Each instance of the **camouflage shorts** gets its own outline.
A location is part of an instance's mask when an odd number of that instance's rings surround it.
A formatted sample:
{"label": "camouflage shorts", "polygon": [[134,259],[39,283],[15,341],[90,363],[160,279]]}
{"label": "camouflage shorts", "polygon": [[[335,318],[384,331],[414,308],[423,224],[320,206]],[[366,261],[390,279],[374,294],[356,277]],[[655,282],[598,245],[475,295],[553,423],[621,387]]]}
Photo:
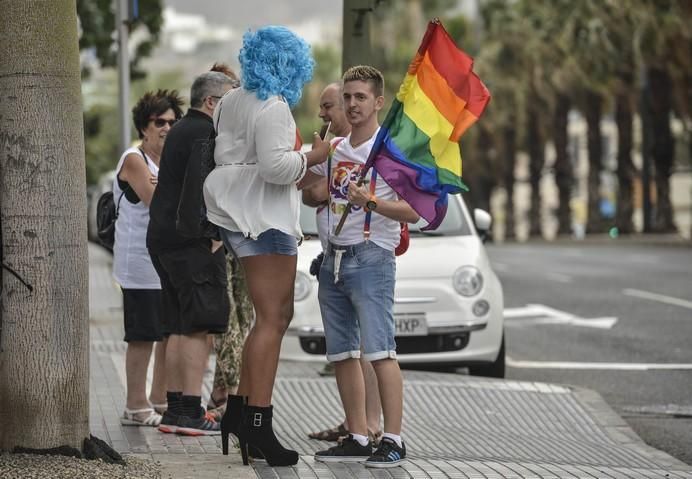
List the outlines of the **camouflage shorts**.
{"label": "camouflage shorts", "polygon": [[253,306],[249,296],[244,272],[238,260],[231,255],[227,255],[228,292],[230,301],[230,315],[226,334],[214,335],[214,340],[216,356],[216,368],[214,380],[214,388],[231,388],[238,385],[240,377],[240,369],[243,346],[254,316]]}

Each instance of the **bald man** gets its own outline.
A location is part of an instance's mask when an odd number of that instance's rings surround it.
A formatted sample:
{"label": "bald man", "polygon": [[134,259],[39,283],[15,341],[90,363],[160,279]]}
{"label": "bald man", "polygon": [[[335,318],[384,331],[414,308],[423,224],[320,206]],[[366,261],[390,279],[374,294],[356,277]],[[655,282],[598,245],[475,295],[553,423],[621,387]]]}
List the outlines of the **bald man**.
{"label": "bald man", "polygon": [[[351,127],[346,118],[343,105],[343,100],[341,96],[341,84],[338,82],[334,82],[325,87],[320,96],[320,107],[318,115],[323,122],[323,131],[329,124],[329,131],[333,137],[345,137],[351,132]],[[327,182],[326,177],[324,180],[308,188],[302,190],[302,202],[308,206],[319,207],[328,200]]]}

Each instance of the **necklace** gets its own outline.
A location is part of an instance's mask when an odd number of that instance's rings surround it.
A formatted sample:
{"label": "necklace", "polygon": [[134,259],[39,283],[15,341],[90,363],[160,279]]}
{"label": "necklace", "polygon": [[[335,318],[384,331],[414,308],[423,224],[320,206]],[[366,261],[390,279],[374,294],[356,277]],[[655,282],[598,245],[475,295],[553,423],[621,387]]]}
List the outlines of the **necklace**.
{"label": "necklace", "polygon": [[358,142],[355,142],[355,144],[352,140],[352,136],[349,142],[352,148],[356,148],[367,142],[373,137],[375,133],[373,133],[368,137]]}

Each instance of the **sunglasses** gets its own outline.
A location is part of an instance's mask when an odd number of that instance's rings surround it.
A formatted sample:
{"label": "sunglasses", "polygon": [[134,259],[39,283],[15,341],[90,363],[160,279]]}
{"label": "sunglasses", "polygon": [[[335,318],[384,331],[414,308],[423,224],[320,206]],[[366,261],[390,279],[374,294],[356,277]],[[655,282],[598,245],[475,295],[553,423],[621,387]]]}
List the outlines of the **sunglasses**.
{"label": "sunglasses", "polygon": [[148,120],[154,123],[155,127],[160,128],[162,128],[167,124],[172,127],[177,121],[177,119],[168,120],[161,118],[152,118]]}

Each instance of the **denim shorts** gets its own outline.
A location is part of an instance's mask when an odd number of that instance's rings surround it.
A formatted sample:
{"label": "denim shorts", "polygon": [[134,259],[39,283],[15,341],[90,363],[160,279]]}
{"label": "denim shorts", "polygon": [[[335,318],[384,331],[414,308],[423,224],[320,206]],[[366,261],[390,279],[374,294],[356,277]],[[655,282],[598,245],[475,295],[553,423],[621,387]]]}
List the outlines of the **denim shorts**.
{"label": "denim shorts", "polygon": [[293,236],[282,232],[276,229],[270,229],[260,234],[257,239],[253,239],[244,235],[243,233],[231,231],[224,228],[219,228],[222,239],[226,248],[239,258],[251,256],[276,254],[293,256],[297,256],[297,239]]}
{"label": "denim shorts", "polygon": [[[370,241],[350,246],[340,246],[328,244],[319,274],[319,301],[326,338],[327,360],[333,362],[360,357],[362,349],[364,359],[371,361],[396,358],[395,327],[393,316],[395,275],[396,266],[394,252],[385,249]],[[338,265],[338,270],[335,276],[335,269]]]}

